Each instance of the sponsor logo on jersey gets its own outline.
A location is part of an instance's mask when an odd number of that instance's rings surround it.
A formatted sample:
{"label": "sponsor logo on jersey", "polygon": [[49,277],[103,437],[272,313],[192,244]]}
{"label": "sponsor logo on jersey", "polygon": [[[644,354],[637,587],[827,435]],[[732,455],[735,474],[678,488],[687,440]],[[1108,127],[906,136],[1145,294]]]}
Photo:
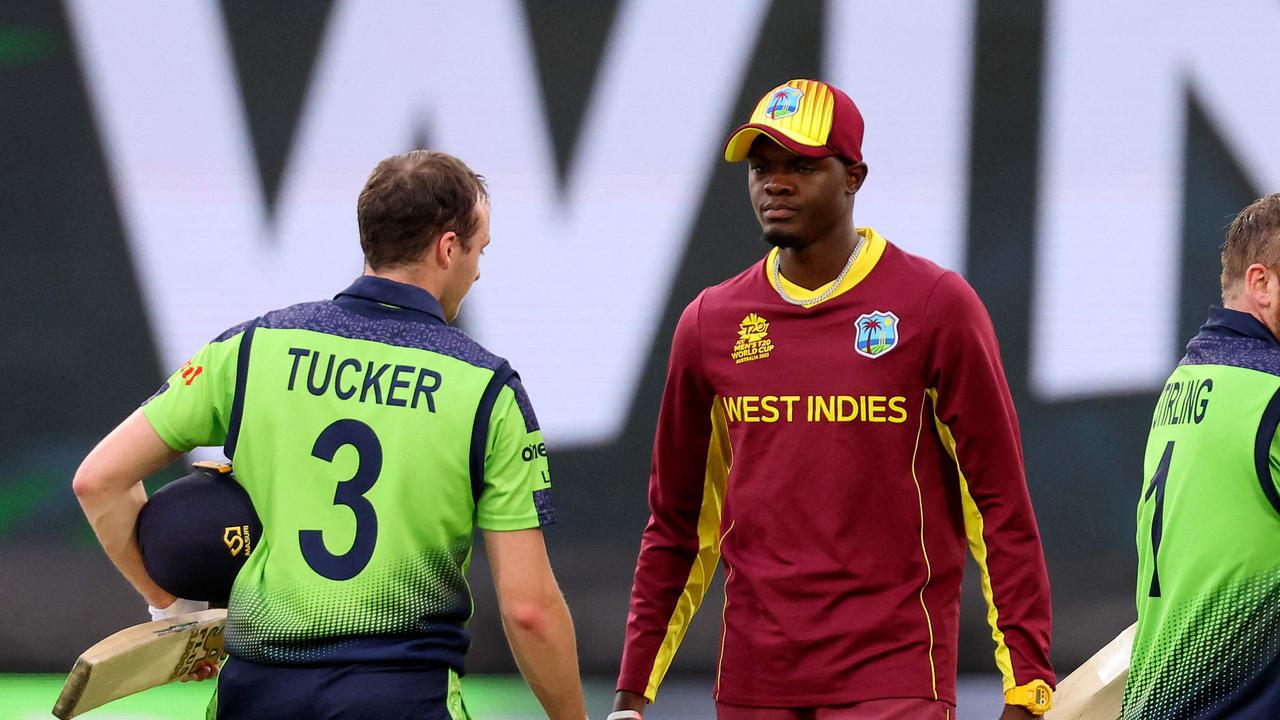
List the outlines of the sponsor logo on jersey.
{"label": "sponsor logo on jersey", "polygon": [[547,451],[544,443],[540,442],[539,443],[527,445],[522,450],[521,457],[524,462],[531,462],[540,457],[547,458]]}
{"label": "sponsor logo on jersey", "polygon": [[794,87],[785,87],[777,90],[772,96],[766,108],[766,112],[770,119],[776,120],[795,115],[798,111],[800,102],[804,92]]}
{"label": "sponsor logo on jersey", "polygon": [[240,526],[229,526],[224,529],[223,541],[230,553],[233,557],[238,556],[243,552],[246,557],[251,553],[250,540],[250,530],[248,525]]}
{"label": "sponsor logo on jersey", "polygon": [[750,313],[741,322],[738,331],[738,339],[735,344],[731,356],[736,364],[768,358],[774,348],[773,341],[767,337],[769,324],[767,320],[755,313]]}
{"label": "sponsor logo on jersey", "polygon": [[854,350],[859,354],[869,358],[876,358],[888,352],[897,346],[899,339],[899,319],[893,312],[875,311],[874,312],[860,315],[855,322],[856,333]]}
{"label": "sponsor logo on jersey", "polygon": [[195,379],[203,373],[203,366],[199,366],[193,365],[191,361],[187,361],[180,369],[180,375],[185,381],[185,385],[190,386]]}

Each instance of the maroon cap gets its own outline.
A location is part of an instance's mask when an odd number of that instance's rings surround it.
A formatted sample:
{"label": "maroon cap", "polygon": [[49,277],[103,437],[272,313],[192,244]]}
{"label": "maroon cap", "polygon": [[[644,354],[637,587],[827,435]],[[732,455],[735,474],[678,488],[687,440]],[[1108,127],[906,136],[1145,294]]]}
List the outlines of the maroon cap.
{"label": "maroon cap", "polygon": [[853,101],[843,92],[834,86],[815,80],[796,79],[779,86],[763,96],[757,104],[749,122],[736,129],[726,143],[724,154],[726,161],[735,162],[745,159],[752,143],[758,135],[765,135],[793,153],[811,157],[837,156],[854,163],[862,161],[861,146],[864,128],[863,118]]}

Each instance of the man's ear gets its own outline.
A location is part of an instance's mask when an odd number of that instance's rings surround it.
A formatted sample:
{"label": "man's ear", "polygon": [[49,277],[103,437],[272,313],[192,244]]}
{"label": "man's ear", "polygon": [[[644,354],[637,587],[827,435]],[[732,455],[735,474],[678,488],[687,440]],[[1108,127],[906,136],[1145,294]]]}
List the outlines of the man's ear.
{"label": "man's ear", "polygon": [[436,262],[441,269],[447,270],[450,266],[452,259],[452,255],[458,245],[460,239],[456,232],[452,231],[448,231],[439,235],[434,244],[434,251]]}
{"label": "man's ear", "polygon": [[868,172],[868,166],[864,163],[860,162],[846,166],[846,190],[848,194],[855,194],[864,182]]}
{"label": "man's ear", "polygon": [[1259,263],[1255,263],[1246,268],[1241,284],[1241,291],[1255,302],[1260,303],[1266,298],[1268,286],[1268,279],[1265,266]]}

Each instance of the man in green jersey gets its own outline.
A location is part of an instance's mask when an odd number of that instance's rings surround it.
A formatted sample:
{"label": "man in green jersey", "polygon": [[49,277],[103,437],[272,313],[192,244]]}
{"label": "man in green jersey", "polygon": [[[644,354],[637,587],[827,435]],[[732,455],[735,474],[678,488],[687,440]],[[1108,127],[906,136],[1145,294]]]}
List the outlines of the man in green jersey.
{"label": "man in green jersey", "polygon": [[1280,716],[1280,435],[1280,193],[1259,199],[1240,212],[1228,230],[1221,254],[1223,307],[1215,307],[1166,384],[1155,409],[1145,457],[1144,482],[1138,508],[1138,626],[1123,704],[1123,718],[1173,720],[1188,718],[1274,719]]}
{"label": "man in green jersey", "polygon": [[545,447],[528,397],[511,366],[448,324],[479,274],[480,254],[489,241],[489,203],[483,179],[453,156],[417,150],[379,163],[358,198],[358,219],[366,273],[333,299],[275,310],[219,335],[173,375],[159,392],[97,445],[82,464],[72,484],[108,556],[152,607],[172,609],[176,600],[146,575],[134,533],[135,518],[146,497],[141,479],[197,446],[222,445],[263,522],[264,534],[237,577],[229,600],[225,642],[232,657],[219,677],[218,718],[466,718],[457,683],[469,639],[464,627],[473,607],[465,576],[475,527],[482,528],[507,636],[517,663],[551,719],[585,717],[572,622],[550,568],[539,526],[554,521]]}

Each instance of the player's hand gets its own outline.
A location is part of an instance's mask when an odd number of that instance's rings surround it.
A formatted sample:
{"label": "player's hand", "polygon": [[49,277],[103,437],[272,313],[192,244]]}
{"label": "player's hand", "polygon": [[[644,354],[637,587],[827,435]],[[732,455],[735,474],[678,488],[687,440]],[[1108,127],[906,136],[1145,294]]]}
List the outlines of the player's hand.
{"label": "player's hand", "polygon": [[169,619],[181,615],[208,609],[208,603],[203,601],[195,601],[179,598],[161,609],[148,604],[148,610],[153,621]]}
{"label": "player's hand", "polygon": [[1040,716],[1035,715],[1025,707],[1013,705],[1005,705],[1005,709],[998,720],[1034,720]]}
{"label": "player's hand", "polygon": [[[618,691],[615,696],[613,707],[614,712],[630,710],[642,715],[648,703],[647,699],[642,695],[637,693],[626,691]],[[614,717],[611,713],[610,717]]]}
{"label": "player's hand", "polygon": [[180,682],[197,681],[202,681],[217,677],[219,670],[218,662],[205,660],[196,663],[192,673],[182,678]]}

